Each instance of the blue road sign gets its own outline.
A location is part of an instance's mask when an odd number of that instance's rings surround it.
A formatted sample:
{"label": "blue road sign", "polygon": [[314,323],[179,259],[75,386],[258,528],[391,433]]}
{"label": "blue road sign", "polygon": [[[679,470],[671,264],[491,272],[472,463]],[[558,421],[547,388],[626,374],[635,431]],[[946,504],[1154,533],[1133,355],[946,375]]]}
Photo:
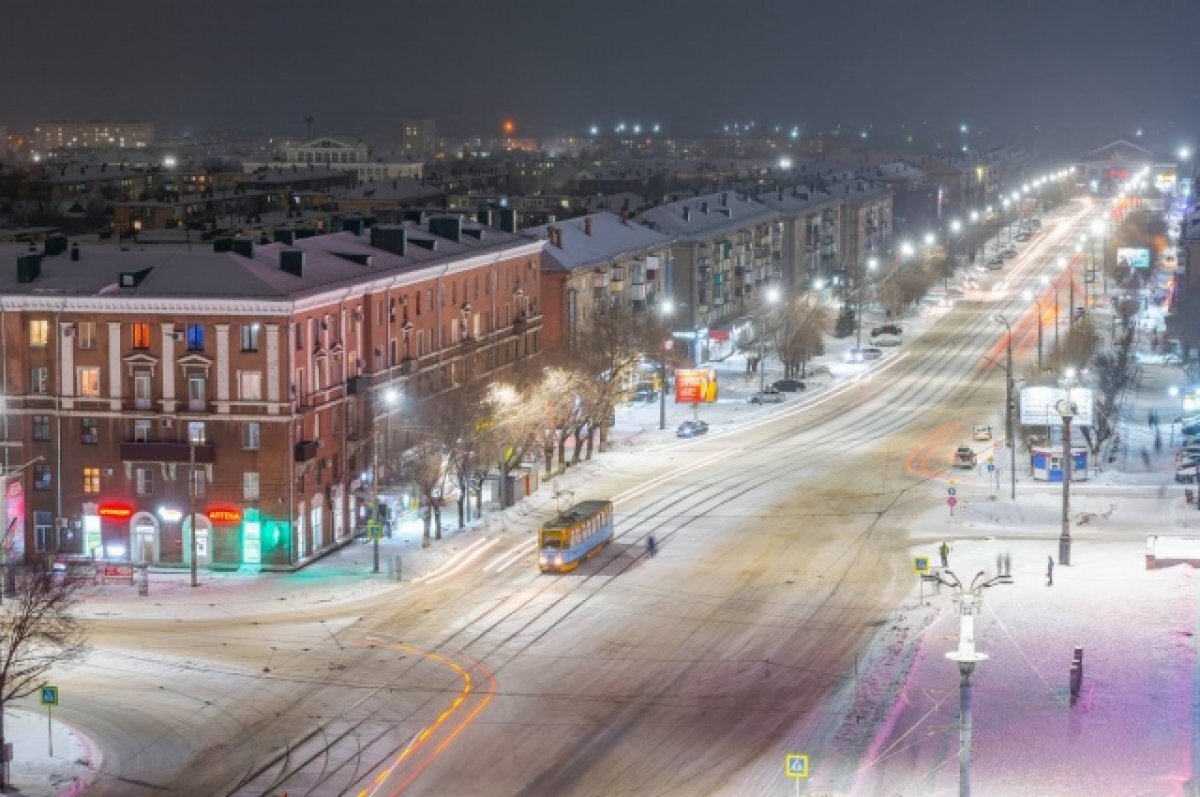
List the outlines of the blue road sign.
{"label": "blue road sign", "polygon": [[995,465],[991,463],[990,462],[987,466],[988,473],[989,472],[994,472],[995,470]]}
{"label": "blue road sign", "polygon": [[957,495],[957,491],[955,487],[951,487],[949,488],[948,489],[948,495],[953,496]]}
{"label": "blue road sign", "polygon": [[809,777],[809,756],[806,754],[785,754],[785,774],[791,778],[805,778]]}
{"label": "blue road sign", "polygon": [[40,688],[40,701],[42,705],[55,706],[59,705],[59,687],[46,685]]}

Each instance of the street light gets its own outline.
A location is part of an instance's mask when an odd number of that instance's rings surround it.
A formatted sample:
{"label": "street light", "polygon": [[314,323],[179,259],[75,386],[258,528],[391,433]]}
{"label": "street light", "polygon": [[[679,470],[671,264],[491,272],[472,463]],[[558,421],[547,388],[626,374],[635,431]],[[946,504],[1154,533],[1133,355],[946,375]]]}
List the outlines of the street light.
{"label": "street light", "polygon": [[1010,498],[1015,501],[1016,448],[1013,431],[1013,418],[1014,402],[1013,398],[1014,384],[1012,365],[1012,334],[1011,325],[1005,317],[999,314],[994,316],[994,320],[1004,325],[1007,331],[1006,356],[1006,389],[1005,426],[1006,444],[1010,451]]}
{"label": "street light", "polygon": [[380,516],[379,509],[378,487],[380,479],[380,447],[384,448],[385,458],[390,444],[390,419],[394,405],[400,400],[400,393],[396,388],[388,387],[380,395],[385,411],[384,418],[385,422],[384,439],[382,447],[379,440],[378,417],[374,419],[372,454],[373,454],[371,488],[371,523],[374,527],[368,525],[373,544],[373,574],[380,573],[379,561]]}
{"label": "street light", "polygon": [[976,665],[987,659],[988,655],[976,650],[974,634],[974,617],[979,611],[982,601],[982,590],[1000,584],[1012,584],[1009,574],[1000,574],[982,581],[985,571],[979,571],[969,586],[965,586],[952,571],[945,569],[935,574],[935,580],[954,589],[952,598],[958,606],[960,621],[958,648],[944,654],[947,659],[957,663],[960,674],[960,704],[959,797],[970,797],[971,791],[972,718],[971,711],[971,685],[970,678]]}
{"label": "street light", "polygon": [[759,349],[758,366],[760,377],[760,400],[765,387],[765,345],[766,325],[765,316],[767,308],[776,305],[780,298],[780,291],[776,288],[772,287],[767,290],[766,295],[766,303],[758,329]]}
{"label": "street light", "polygon": [[[856,347],[861,352],[862,309],[863,307],[863,292],[866,284],[861,274],[856,292],[857,296],[856,327]],[[868,257],[866,264],[866,268],[868,272],[874,272],[878,266],[878,259],[875,257]]]}
{"label": "street light", "polygon": [[1061,529],[1059,541],[1059,565],[1070,565],[1071,551],[1071,544],[1069,518],[1070,486],[1072,475],[1071,423],[1079,408],[1070,400],[1070,389],[1074,382],[1075,369],[1067,368],[1062,383],[1066,389],[1068,398],[1059,401],[1056,405],[1056,411],[1061,415],[1063,426],[1063,441],[1062,470],[1063,488]]}
{"label": "street light", "polygon": [[[670,338],[663,342],[662,350],[659,354],[660,384],[660,430],[665,430],[666,424],[665,396],[667,388],[667,380],[666,363],[667,355],[674,343]],[[674,302],[669,298],[663,300],[659,306],[661,316],[665,319],[673,315],[674,309]]]}

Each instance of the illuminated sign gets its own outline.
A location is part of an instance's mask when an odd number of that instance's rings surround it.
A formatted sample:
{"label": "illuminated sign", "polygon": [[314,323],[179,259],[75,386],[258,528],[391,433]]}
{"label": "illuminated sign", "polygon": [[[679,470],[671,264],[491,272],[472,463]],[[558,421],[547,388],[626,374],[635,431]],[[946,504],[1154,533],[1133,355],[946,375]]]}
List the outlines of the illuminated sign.
{"label": "illuminated sign", "polygon": [[717,375],[715,370],[709,369],[681,369],[676,371],[675,403],[695,404],[702,403],[715,403],[717,399]]}
{"label": "illuminated sign", "polygon": [[210,509],[207,513],[210,520],[215,523],[235,523],[240,522],[242,516],[239,510],[231,508]]}
{"label": "illuminated sign", "polygon": [[180,510],[164,507],[160,507],[158,513],[161,519],[168,522],[176,522],[180,520],[183,514]]}
{"label": "illuminated sign", "polygon": [[101,504],[98,509],[98,513],[100,517],[121,518],[129,518],[132,514],[132,508],[127,505]]}
{"label": "illuminated sign", "polygon": [[1134,269],[1148,269],[1150,265],[1150,250],[1145,248],[1121,247],[1117,249],[1117,261],[1119,269],[1122,267]]}

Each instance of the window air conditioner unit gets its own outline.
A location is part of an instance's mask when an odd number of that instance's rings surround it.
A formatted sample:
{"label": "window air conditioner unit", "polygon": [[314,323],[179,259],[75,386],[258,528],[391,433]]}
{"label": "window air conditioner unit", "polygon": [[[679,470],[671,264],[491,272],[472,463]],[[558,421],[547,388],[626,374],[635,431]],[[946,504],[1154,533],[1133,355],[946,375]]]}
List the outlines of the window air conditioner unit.
{"label": "window air conditioner unit", "polygon": [[75,329],[74,325],[68,325],[63,328],[63,335],[66,337],[73,337],[75,333]]}
{"label": "window air conditioner unit", "polygon": [[159,419],[160,427],[167,428],[172,427],[173,423],[173,418],[167,417],[162,417]]}

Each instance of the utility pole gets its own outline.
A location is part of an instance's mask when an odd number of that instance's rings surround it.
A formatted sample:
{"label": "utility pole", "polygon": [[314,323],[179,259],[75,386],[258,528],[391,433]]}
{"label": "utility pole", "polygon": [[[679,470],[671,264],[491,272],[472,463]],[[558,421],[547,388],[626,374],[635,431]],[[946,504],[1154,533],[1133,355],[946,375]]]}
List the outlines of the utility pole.
{"label": "utility pole", "polygon": [[1005,326],[1007,332],[1006,355],[1006,387],[1005,426],[1006,444],[1010,451],[1010,498],[1015,501],[1016,447],[1014,437],[1014,392],[1015,386],[1013,372],[1012,334],[1009,322],[1002,315],[996,315],[994,319]]}
{"label": "utility pole", "polygon": [[195,441],[189,429],[189,510],[191,531],[190,548],[190,565],[191,587],[198,587],[198,569],[197,556],[198,550],[195,505]]}
{"label": "utility pole", "polygon": [[[1059,541],[1059,553],[1058,564],[1070,566],[1071,552],[1070,523],[1070,485],[1072,473],[1071,422],[1077,410],[1074,403],[1067,397],[1059,402],[1056,408],[1062,417],[1063,427],[1063,444],[1062,465],[1063,483],[1061,529]],[[1070,389],[1068,385],[1068,397]]]}

